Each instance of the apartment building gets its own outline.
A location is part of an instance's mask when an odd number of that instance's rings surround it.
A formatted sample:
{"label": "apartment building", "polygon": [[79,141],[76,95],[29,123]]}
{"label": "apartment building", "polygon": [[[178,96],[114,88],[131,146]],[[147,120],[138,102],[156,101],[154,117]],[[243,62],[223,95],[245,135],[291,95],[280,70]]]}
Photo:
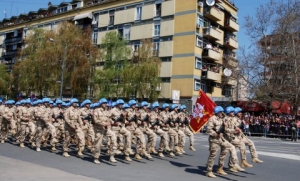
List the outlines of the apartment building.
{"label": "apartment building", "polygon": [[[232,99],[232,91],[236,83],[235,81],[223,81],[223,70],[227,68],[224,62],[232,61],[237,62],[235,53],[238,47],[238,44],[236,36],[239,29],[237,13],[238,9],[232,3],[227,0],[216,0],[213,5],[208,5],[205,0],[104,0],[100,1],[82,0],[74,0],[70,2],[64,2],[57,6],[49,4],[47,9],[42,8],[37,11],[32,11],[27,14],[21,14],[17,17],[13,17],[4,19],[0,22],[0,43],[2,50],[2,60],[10,70],[16,59],[17,50],[21,49],[25,45],[23,41],[31,27],[38,27],[50,30],[54,30],[60,21],[66,20],[73,21],[80,27],[91,26],[93,30],[92,40],[94,44],[100,45],[102,39],[108,31],[117,31],[131,44],[133,53],[137,50],[141,44],[141,40],[148,38],[152,39],[153,43],[153,56],[159,56],[162,62],[160,77],[162,81],[161,86],[156,88],[160,93],[160,99],[167,101],[171,101],[183,103],[194,103],[197,97],[199,88],[203,90],[215,101],[221,100],[227,101]],[[176,98],[179,94],[180,101]]]}

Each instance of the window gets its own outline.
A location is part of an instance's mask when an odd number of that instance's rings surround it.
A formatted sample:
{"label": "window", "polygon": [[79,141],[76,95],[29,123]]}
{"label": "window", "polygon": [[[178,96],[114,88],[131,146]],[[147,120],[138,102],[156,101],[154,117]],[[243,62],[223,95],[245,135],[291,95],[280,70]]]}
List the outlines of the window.
{"label": "window", "polygon": [[232,87],[228,86],[224,86],[222,89],[222,95],[224,95],[226,97],[231,97],[232,95]]}
{"label": "window", "polygon": [[130,40],[130,26],[124,26],[123,32],[123,36],[124,40]]}
{"label": "window", "polygon": [[159,52],[159,42],[154,42],[153,45],[153,56],[158,56]]}
{"label": "window", "polygon": [[200,58],[196,58],[195,61],[195,68],[198,69],[202,69],[202,60]]}
{"label": "window", "polygon": [[97,44],[98,32],[93,32],[93,43],[96,44]]}
{"label": "window", "polygon": [[155,15],[156,17],[161,16],[161,4],[156,4],[155,7]]}
{"label": "window", "polygon": [[202,18],[199,14],[197,17],[197,27],[199,28],[203,28],[204,27],[204,23],[203,16]]}
{"label": "window", "polygon": [[160,24],[154,24],[154,36],[159,36],[160,34]]}
{"label": "window", "polygon": [[139,50],[140,44],[139,43],[135,43],[133,46],[133,51],[136,52]]}
{"label": "window", "polygon": [[201,89],[202,90],[206,93],[212,93],[213,89],[213,82],[207,81],[202,81],[195,79],[195,91],[197,91]]}
{"label": "window", "polygon": [[170,62],[171,61],[171,57],[162,57],[161,60],[163,62]]}
{"label": "window", "polygon": [[171,36],[168,36],[164,37],[160,37],[160,41],[172,41],[173,37]]}
{"label": "window", "polygon": [[194,82],[195,86],[194,84],[194,90],[197,91],[201,89],[201,84],[200,80],[195,80]]}
{"label": "window", "polygon": [[166,83],[170,83],[171,78],[169,77],[163,77],[161,78],[162,82]]}
{"label": "window", "polygon": [[110,11],[109,14],[109,25],[113,25],[114,23],[114,11]]}
{"label": "window", "polygon": [[202,48],[203,46],[203,41],[202,37],[198,36],[196,38],[196,46]]}
{"label": "window", "polygon": [[142,11],[142,7],[136,7],[136,20],[141,20]]}

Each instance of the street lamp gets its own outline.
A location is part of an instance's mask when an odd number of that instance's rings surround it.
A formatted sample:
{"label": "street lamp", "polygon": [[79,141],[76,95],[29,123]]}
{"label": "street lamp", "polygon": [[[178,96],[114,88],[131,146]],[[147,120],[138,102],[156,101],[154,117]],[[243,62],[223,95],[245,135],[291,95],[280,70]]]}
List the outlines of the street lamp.
{"label": "street lamp", "polygon": [[[67,47],[69,46],[65,46],[64,49],[64,55],[62,64],[61,69],[62,67],[61,71],[61,75],[60,88],[60,92],[59,99],[62,100],[63,85],[64,79],[64,71],[66,59]],[[52,42],[54,42],[56,41],[52,38],[48,39]]]}

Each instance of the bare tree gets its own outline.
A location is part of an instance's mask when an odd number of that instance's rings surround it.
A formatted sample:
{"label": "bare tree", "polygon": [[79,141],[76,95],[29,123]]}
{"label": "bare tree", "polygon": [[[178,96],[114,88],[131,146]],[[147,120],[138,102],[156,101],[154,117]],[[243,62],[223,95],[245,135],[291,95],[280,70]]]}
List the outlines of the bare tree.
{"label": "bare tree", "polygon": [[300,48],[300,2],[296,0],[284,0],[280,1],[270,0],[269,2],[258,7],[254,16],[247,16],[245,26],[248,35],[252,43],[250,47],[246,47],[242,52],[242,55],[240,59],[240,69],[243,75],[248,78],[247,81],[252,98],[269,103],[269,108],[271,108],[271,102],[275,100],[281,102],[286,101],[290,102],[296,111],[300,102],[299,98],[300,90],[299,86],[300,82],[300,70],[299,72],[300,60],[299,54]]}

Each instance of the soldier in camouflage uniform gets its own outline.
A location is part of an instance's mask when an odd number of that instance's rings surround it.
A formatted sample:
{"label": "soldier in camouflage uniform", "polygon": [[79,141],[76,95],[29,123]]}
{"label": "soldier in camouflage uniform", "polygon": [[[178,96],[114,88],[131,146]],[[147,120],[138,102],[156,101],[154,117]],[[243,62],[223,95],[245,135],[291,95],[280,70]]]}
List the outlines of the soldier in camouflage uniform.
{"label": "soldier in camouflage uniform", "polygon": [[[124,152],[125,156],[125,160],[130,162],[132,161],[129,155],[134,153],[131,149],[131,143],[132,139],[131,132],[125,128],[125,121],[126,113],[122,111],[122,108],[124,104],[124,100],[120,99],[116,101],[116,105],[115,106],[110,112],[110,117],[114,122],[112,129],[116,134],[117,135],[118,145],[120,150]],[[123,141],[125,137],[125,144],[123,144]]]}
{"label": "soldier in camouflage uniform", "polygon": [[65,129],[65,139],[63,145],[63,156],[65,157],[69,157],[68,151],[71,138],[72,135],[76,135],[76,136],[78,140],[78,156],[82,156],[83,155],[82,152],[84,150],[85,142],[84,134],[81,128],[83,124],[81,119],[80,114],[77,108],[78,101],[76,98],[72,98],[70,102],[71,106],[67,108],[65,112],[64,111]]}
{"label": "soldier in camouflage uniform", "polygon": [[161,129],[161,125],[165,126],[164,125],[162,118],[159,116],[159,112],[158,107],[159,109],[159,104],[156,102],[155,101],[152,105],[152,110],[150,114],[150,123],[152,126],[153,131],[159,136],[160,136],[160,142],[158,152],[158,156],[161,157],[165,157],[163,154],[164,149],[169,152],[172,150],[169,148],[168,137],[168,133]]}
{"label": "soldier in camouflage uniform", "polygon": [[65,125],[63,117],[64,110],[62,106],[63,102],[62,101],[58,99],[57,101],[56,99],[56,105],[52,110],[52,114],[53,120],[54,118],[53,124],[56,130],[57,139],[64,138],[64,123]]}
{"label": "soldier in camouflage uniform", "polygon": [[192,131],[190,130],[189,125],[189,119],[190,119],[187,114],[186,111],[186,107],[185,105],[181,105],[180,110],[180,112],[178,116],[180,120],[180,126],[179,124],[181,130],[183,131],[185,135],[189,137],[190,143],[189,149],[193,151],[197,151],[196,150],[193,145],[194,145],[194,135]]}
{"label": "soldier in camouflage uniform", "polygon": [[139,115],[138,120],[142,121],[141,122],[141,123],[139,126],[139,127],[143,133],[147,135],[146,151],[150,154],[150,153],[157,154],[156,149],[155,151],[156,140],[156,136],[155,132],[151,129],[150,118],[150,113],[151,109],[150,105],[148,108],[148,102],[144,101],[142,102],[141,103],[141,109],[138,111],[140,112]]}
{"label": "soldier in camouflage uniform", "polygon": [[[259,159],[258,160],[258,155],[256,151],[255,145],[254,145],[253,141],[252,141],[241,132],[243,131],[240,131],[236,136],[240,138],[241,138],[245,145],[249,147],[249,150],[252,158],[252,162],[255,163],[263,163],[263,161]],[[238,107],[236,108],[235,108],[234,112],[236,116],[234,120],[234,123],[236,127],[238,127],[242,124],[243,124],[241,119],[242,117],[242,109]],[[243,162],[242,161],[242,167],[246,167],[247,166],[243,164]]]}
{"label": "soldier in camouflage uniform", "polygon": [[[209,135],[209,150],[210,152],[207,163],[207,176],[213,178],[217,177],[213,174],[212,170],[214,164],[214,160],[217,155],[219,147],[221,147],[221,152],[225,153],[224,152],[224,150],[229,150],[231,156],[232,162],[239,171],[244,171],[244,169],[240,168],[238,164],[237,156],[236,151],[234,146],[225,139],[224,140],[223,134],[225,127],[224,129],[225,124],[224,124],[222,116],[223,112],[224,111],[222,107],[218,106],[217,105],[214,109],[215,116],[214,114],[208,121],[207,126],[207,132]],[[217,172],[218,173],[222,175],[226,175],[228,174],[224,172],[223,168],[226,156],[227,155],[220,155],[219,162],[219,164]]]}
{"label": "soldier in camouflage uniform", "polygon": [[179,109],[177,104],[174,104],[171,106],[172,110],[170,113],[170,126],[173,130],[177,132],[178,136],[178,144],[179,152],[176,153],[180,154],[185,153],[184,149],[185,143],[185,135],[183,131],[179,127],[180,120],[179,115],[178,109]]}
{"label": "soldier in camouflage uniform", "polygon": [[167,132],[167,133],[169,136],[169,146],[171,150],[170,153],[169,151],[170,156],[175,156],[173,152],[175,148],[175,152],[178,154],[182,154],[178,146],[178,135],[176,131],[172,128],[171,127],[170,122],[171,124],[169,109],[169,104],[166,103],[162,105],[163,111],[161,111],[159,115],[162,121],[162,124],[161,124],[163,131]]}
{"label": "soldier in camouflage uniform", "polygon": [[7,138],[9,131],[11,122],[14,118],[14,111],[13,104],[12,100],[9,100],[5,102],[5,107],[2,107],[2,111],[1,132],[1,143],[4,143]]}
{"label": "soldier in camouflage uniform", "polygon": [[80,115],[83,121],[83,125],[82,129],[85,136],[87,147],[93,150],[92,145],[93,147],[94,141],[94,139],[95,135],[92,120],[92,116],[90,111],[90,106],[92,102],[91,101],[87,99],[88,100],[83,101],[79,110],[80,111]]}

